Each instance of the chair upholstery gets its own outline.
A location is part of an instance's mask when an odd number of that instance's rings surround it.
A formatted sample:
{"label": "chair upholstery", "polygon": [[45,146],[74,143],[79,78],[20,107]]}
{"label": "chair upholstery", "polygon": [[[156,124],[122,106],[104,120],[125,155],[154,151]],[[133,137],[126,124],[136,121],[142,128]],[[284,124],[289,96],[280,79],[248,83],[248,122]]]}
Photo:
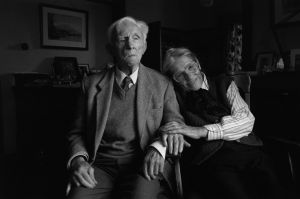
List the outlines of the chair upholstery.
{"label": "chair upholstery", "polygon": [[250,74],[246,72],[239,72],[235,73],[229,73],[225,75],[228,76],[232,78],[239,89],[239,91],[241,95],[250,108],[250,93],[251,81]]}
{"label": "chair upholstery", "polygon": [[[274,148],[280,148],[280,152],[284,153],[283,154],[284,157],[280,157],[286,162],[284,163],[288,165],[288,168],[282,169],[286,171],[280,171],[290,176],[292,183],[296,184],[297,182],[295,172],[295,167],[294,162],[296,162],[294,157],[293,159],[293,153],[298,150],[299,151],[300,146],[299,142],[295,141],[288,140],[283,138],[279,138],[275,136],[265,136],[261,135],[267,149],[265,150],[269,150],[274,151]],[[250,95],[251,79],[249,73],[245,72],[241,72],[237,73],[231,73],[226,75],[229,76],[234,80],[236,84],[239,89],[241,95],[250,108]],[[282,155],[282,154],[276,153],[275,157],[273,158],[277,158]]]}

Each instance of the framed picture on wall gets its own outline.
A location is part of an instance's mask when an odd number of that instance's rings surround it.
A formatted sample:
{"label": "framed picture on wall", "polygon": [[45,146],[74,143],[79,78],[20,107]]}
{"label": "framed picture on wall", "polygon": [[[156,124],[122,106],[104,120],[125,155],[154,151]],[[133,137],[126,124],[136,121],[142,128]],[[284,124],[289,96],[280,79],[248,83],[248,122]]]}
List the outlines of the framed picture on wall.
{"label": "framed picture on wall", "polygon": [[271,0],[271,14],[272,24],[275,26],[283,26],[295,24],[300,24],[300,1],[298,0]]}
{"label": "framed picture on wall", "polygon": [[41,4],[40,7],[40,15],[41,37],[41,46],[45,48],[58,48],[67,49],[88,50],[88,12],[81,10],[77,10],[49,5]]}
{"label": "framed picture on wall", "polygon": [[257,53],[256,58],[256,71],[260,73],[261,72],[269,72],[274,71],[275,67],[274,59],[275,57],[273,52],[260,52],[262,53]]}

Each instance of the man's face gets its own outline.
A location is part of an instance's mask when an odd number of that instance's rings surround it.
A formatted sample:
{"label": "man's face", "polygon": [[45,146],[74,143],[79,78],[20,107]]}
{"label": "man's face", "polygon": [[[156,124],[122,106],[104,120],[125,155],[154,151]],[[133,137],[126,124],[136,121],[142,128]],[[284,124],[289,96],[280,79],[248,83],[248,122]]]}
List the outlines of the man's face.
{"label": "man's face", "polygon": [[131,72],[135,71],[135,69],[139,66],[142,56],[144,53],[146,49],[146,43],[144,42],[144,38],[142,33],[141,31],[133,22],[129,21],[124,21],[124,22],[120,24],[117,28],[117,33],[115,43],[116,55],[117,60],[119,63],[121,68],[128,67],[130,67]]}
{"label": "man's face", "polygon": [[197,90],[201,88],[203,82],[203,78],[200,71],[200,67],[197,62],[194,61],[190,58],[185,56],[181,56],[183,57],[176,58],[172,65],[172,68],[173,80],[180,84],[185,90],[193,90],[193,91]]}

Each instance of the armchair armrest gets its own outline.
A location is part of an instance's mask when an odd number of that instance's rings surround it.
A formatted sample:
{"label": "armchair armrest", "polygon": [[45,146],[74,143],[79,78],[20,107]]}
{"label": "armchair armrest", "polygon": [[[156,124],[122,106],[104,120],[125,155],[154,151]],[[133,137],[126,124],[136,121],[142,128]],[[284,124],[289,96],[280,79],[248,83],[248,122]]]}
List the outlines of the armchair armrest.
{"label": "armchair armrest", "polygon": [[175,179],[176,181],[176,190],[177,194],[176,192],[177,199],[183,199],[183,190],[181,174],[180,162],[181,154],[179,154],[175,156],[176,155],[171,155],[167,154],[166,158],[171,158],[174,162]]}

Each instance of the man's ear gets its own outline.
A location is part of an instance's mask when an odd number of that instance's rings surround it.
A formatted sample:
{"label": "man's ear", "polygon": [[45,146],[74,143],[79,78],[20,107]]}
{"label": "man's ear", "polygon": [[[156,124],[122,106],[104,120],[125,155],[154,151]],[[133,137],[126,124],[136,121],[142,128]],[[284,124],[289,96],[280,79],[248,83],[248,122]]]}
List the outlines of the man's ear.
{"label": "man's ear", "polygon": [[144,54],[147,48],[147,42],[145,41],[144,45],[143,54]]}

